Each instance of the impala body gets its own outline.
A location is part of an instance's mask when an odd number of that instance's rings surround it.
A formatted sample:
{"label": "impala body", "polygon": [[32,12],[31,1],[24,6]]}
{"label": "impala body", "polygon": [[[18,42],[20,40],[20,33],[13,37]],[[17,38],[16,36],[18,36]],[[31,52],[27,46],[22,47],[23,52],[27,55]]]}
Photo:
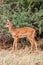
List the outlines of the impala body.
{"label": "impala body", "polygon": [[8,28],[10,33],[14,39],[13,46],[13,50],[15,46],[15,50],[17,50],[17,46],[18,42],[17,44],[18,38],[25,37],[27,37],[29,40],[31,44],[31,52],[34,44],[36,50],[37,52],[37,43],[34,37],[35,37],[35,29],[29,27],[25,27],[19,28],[14,29],[11,22],[7,22],[4,26]]}

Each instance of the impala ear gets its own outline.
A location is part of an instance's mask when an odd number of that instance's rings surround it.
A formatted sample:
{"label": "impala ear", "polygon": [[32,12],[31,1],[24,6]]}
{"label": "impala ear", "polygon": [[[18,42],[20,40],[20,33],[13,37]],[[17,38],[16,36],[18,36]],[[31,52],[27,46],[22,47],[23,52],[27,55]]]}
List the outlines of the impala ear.
{"label": "impala ear", "polygon": [[6,21],[11,23],[13,21],[10,20],[8,20]]}
{"label": "impala ear", "polygon": [[10,22],[8,19],[7,22]]}
{"label": "impala ear", "polygon": [[6,20],[8,21],[6,22],[11,24],[10,20]]}

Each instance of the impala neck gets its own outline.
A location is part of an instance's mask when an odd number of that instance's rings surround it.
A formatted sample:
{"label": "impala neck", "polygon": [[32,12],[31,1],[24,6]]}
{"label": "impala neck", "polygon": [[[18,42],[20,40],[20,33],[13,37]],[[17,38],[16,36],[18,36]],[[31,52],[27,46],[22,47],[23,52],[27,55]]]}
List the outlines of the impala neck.
{"label": "impala neck", "polygon": [[12,26],[9,27],[9,31],[11,34],[14,30]]}

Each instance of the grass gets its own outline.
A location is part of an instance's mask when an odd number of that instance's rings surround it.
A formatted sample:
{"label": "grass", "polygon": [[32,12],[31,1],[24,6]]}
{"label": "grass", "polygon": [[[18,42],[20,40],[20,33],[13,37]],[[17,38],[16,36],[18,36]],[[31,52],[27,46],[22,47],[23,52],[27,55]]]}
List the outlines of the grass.
{"label": "grass", "polygon": [[0,53],[0,65],[43,65],[43,52],[41,50],[38,54],[34,53],[31,53],[30,55],[29,50],[30,49],[26,48],[23,50],[23,49],[16,51],[18,52],[11,53],[11,51],[7,50],[1,50]]}

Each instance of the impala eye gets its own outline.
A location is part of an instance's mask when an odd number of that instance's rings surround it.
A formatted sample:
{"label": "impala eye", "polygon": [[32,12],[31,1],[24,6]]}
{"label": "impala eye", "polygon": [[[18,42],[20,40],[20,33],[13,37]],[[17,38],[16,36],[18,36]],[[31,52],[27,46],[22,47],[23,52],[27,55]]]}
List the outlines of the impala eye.
{"label": "impala eye", "polygon": [[9,25],[9,23],[6,24]]}

